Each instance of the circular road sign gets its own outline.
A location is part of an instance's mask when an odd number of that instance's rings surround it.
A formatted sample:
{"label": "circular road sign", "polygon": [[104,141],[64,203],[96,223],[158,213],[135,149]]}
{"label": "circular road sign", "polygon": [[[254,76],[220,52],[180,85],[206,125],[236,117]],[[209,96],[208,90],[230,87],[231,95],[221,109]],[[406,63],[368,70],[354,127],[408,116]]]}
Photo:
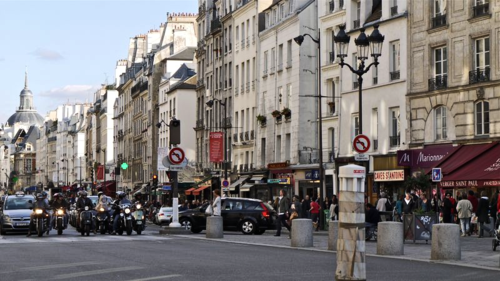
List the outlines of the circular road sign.
{"label": "circular road sign", "polygon": [[370,147],[370,142],[369,138],[365,135],[361,135],[363,134],[356,136],[353,141],[353,149],[359,153],[364,153],[368,151]]}
{"label": "circular road sign", "polygon": [[184,152],[181,148],[177,147],[175,147],[169,151],[168,157],[170,162],[175,165],[179,165],[180,164],[184,161],[185,157],[185,153]]}
{"label": "circular road sign", "polygon": [[222,183],[223,188],[224,187],[228,187],[229,185],[229,181],[227,180],[223,180]]}

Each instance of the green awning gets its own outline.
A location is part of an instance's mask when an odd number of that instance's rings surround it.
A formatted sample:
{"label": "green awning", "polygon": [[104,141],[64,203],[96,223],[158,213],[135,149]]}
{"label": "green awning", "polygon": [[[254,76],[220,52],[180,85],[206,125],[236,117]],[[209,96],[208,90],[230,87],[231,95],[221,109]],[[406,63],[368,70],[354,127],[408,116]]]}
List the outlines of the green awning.
{"label": "green awning", "polygon": [[196,188],[202,184],[212,179],[212,176],[208,176],[210,177],[207,177],[198,182],[194,183],[192,183],[188,186],[190,187],[194,187]]}

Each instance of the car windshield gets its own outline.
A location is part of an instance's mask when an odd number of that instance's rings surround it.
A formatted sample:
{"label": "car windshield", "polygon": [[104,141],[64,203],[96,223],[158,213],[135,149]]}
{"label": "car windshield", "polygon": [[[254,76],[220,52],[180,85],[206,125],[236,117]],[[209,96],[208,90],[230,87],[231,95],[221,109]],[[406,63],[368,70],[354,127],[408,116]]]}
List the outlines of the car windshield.
{"label": "car windshield", "polygon": [[173,208],[171,207],[165,207],[167,208],[162,208],[162,211],[165,212],[173,212]]}
{"label": "car windshield", "polygon": [[13,210],[28,209],[33,205],[28,201],[31,200],[34,198],[26,197],[16,197],[14,198],[8,198],[6,202],[5,203],[5,210]]}

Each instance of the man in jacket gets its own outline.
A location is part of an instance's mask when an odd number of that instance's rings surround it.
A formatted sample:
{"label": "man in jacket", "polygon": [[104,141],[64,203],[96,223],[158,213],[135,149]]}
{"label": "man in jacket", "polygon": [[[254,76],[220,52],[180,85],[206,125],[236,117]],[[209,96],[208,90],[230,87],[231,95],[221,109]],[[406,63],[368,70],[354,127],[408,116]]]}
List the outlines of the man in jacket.
{"label": "man in jacket", "polygon": [[69,205],[67,201],[63,198],[61,194],[57,193],[53,195],[54,199],[51,204],[51,206],[54,211],[54,215],[52,216],[52,220],[51,225],[55,226],[54,221],[54,220],[56,216],[55,215],[58,209],[64,209],[64,228],[68,227],[67,226],[68,218],[67,210],[69,209]]}
{"label": "man in jacket", "polygon": [[310,212],[309,214],[310,206],[310,202],[311,204],[310,198],[307,194],[306,196],[302,203],[301,210],[302,208],[302,213],[301,218],[310,218]]}
{"label": "man in jacket", "polygon": [[123,192],[117,192],[117,198],[113,203],[114,214],[113,215],[113,230],[112,234],[116,236],[116,232],[118,229],[119,221],[120,215],[119,217],[120,211],[120,205],[130,204],[131,202],[126,198],[126,194]]}
{"label": "man in jacket", "polygon": [[464,237],[467,233],[470,237],[470,219],[472,215],[472,212],[473,208],[472,204],[467,198],[463,197],[457,204],[456,208],[458,213],[458,217],[460,220],[462,235],[460,236]]}
{"label": "man in jacket", "polygon": [[407,190],[405,198],[403,199],[402,206],[403,215],[406,214],[412,214],[416,206],[416,204],[410,192],[408,191]]}
{"label": "man in jacket", "polygon": [[79,197],[76,202],[76,208],[78,212],[77,223],[78,228],[80,225],[80,216],[81,212],[85,210],[85,207],[89,206],[89,210],[94,208],[91,200],[87,197],[87,192],[85,191],[80,191],[79,193]]}
{"label": "man in jacket", "polygon": [[281,230],[283,224],[290,232],[290,227],[287,222],[286,223],[287,218],[286,216],[289,210],[290,202],[288,198],[287,196],[286,198],[286,191],[284,190],[280,190],[280,194],[279,198],[277,211],[278,217],[276,222],[277,228],[276,234],[273,236],[280,236],[281,234]]}

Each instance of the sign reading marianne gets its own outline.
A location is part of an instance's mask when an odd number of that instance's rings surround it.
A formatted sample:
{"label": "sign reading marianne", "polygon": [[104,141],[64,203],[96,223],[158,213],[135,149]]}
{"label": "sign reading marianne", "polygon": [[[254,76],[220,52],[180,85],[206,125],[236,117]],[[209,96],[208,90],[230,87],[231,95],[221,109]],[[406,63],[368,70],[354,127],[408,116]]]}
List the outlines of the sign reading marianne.
{"label": "sign reading marianne", "polygon": [[451,145],[442,145],[429,147],[423,149],[407,150],[401,150],[397,152],[398,164],[400,166],[409,166],[415,168],[426,168],[435,167],[436,164],[453,151],[458,148]]}

